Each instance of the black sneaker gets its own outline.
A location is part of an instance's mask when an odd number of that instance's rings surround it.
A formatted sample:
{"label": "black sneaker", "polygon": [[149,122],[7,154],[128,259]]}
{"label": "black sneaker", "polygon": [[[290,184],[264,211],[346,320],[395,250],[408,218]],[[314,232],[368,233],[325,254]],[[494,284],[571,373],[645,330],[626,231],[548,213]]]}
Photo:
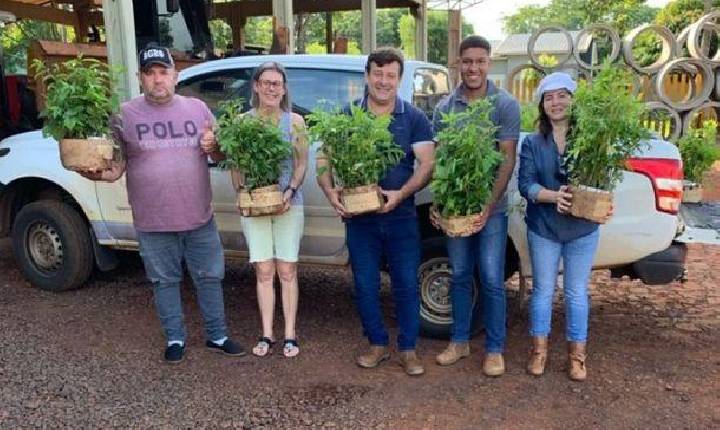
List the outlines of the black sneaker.
{"label": "black sneaker", "polygon": [[167,363],[172,364],[177,364],[183,361],[184,357],[185,347],[186,346],[174,343],[166,348],[165,352],[164,357]]}
{"label": "black sneaker", "polygon": [[242,356],[246,354],[245,350],[238,344],[227,338],[222,345],[218,345],[214,342],[210,341],[206,341],[206,347],[210,350],[216,352],[221,352],[226,355],[233,356]]}

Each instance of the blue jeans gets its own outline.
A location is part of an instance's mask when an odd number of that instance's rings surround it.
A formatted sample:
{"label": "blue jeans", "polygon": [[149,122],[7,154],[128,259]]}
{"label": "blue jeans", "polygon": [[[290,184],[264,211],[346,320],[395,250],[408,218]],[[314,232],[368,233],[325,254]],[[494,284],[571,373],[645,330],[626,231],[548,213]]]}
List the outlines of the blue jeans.
{"label": "blue jeans", "polygon": [[184,258],[196,289],[198,302],[203,318],[207,340],[218,340],[226,336],[226,330],[223,297],[221,282],[224,276],[224,254],[215,222],[212,218],[208,223],[194,230],[179,232],[137,232],[140,248],[140,252],[146,271],[146,275],[153,285],[155,306],[162,326],[168,341],[184,341],[186,336],[183,320],[183,311],[180,292],[180,284],[183,278],[182,262]]}
{"label": "blue jeans", "polygon": [[506,301],[504,271],[508,223],[506,213],[500,212],[490,216],[481,231],[469,237],[447,237],[447,249],[453,271],[450,291],[453,321],[451,328],[451,341],[462,343],[469,341],[473,308],[472,300],[473,294],[473,277],[476,266],[480,276],[484,324],[486,332],[485,351],[491,353],[501,353],[504,349],[506,334]]}
{"label": "blue jeans", "polygon": [[346,227],[347,242],[356,292],[356,300],[365,333],[371,345],[387,346],[389,342],[388,335],[384,324],[379,295],[381,257],[385,257],[389,267],[393,294],[399,327],[398,346],[399,351],[414,350],[419,330],[419,299],[418,272],[421,256],[421,244],[417,220],[413,219],[387,220],[368,222],[347,222]]}
{"label": "blue jeans", "polygon": [[551,330],[551,324],[553,297],[559,271],[559,260],[563,258],[563,275],[566,321],[566,340],[573,342],[587,342],[589,303],[587,287],[598,242],[599,230],[573,240],[563,243],[557,242],[538,235],[528,230],[528,241],[532,265],[533,287],[530,303],[530,336],[548,336]]}

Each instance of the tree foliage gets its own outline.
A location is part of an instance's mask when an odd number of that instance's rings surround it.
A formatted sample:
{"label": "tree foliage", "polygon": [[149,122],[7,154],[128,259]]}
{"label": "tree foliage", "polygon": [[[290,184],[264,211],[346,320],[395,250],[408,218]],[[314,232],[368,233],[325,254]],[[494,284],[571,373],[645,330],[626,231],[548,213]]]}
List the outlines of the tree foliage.
{"label": "tree foliage", "polygon": [[61,28],[62,26],[45,22],[32,20],[21,20],[16,22],[0,26],[0,41],[3,51],[5,71],[9,74],[24,74],[27,70],[27,50],[31,42],[37,40],[43,40],[60,41],[63,37],[62,30],[64,30],[68,41],[74,39],[74,30],[70,27]]}
{"label": "tree foliage", "polygon": [[496,148],[495,132],[497,128],[490,117],[494,108],[491,99],[483,98],[472,102],[464,112],[451,112],[442,115],[442,128],[437,135],[439,146],[436,153],[434,173],[430,186],[436,204],[444,217],[473,215],[481,212],[490,198],[497,168],[504,158]]}
{"label": "tree foliage", "polygon": [[545,26],[552,25],[557,25],[569,30],[579,30],[590,24],[599,22],[610,23],[622,34],[639,25],[653,20],[658,10],[647,5],[645,0],[551,0],[547,6],[531,5],[521,7],[513,14],[503,18],[505,32],[509,34],[520,33],[531,33]]}
{"label": "tree foliage", "polygon": [[697,183],[701,183],[703,179],[703,175],[711,168],[715,161],[720,160],[720,146],[717,145],[717,121],[709,120],[703,122],[702,128],[693,129],[678,140],[677,145],[680,151],[682,157],[685,176],[688,180]]}

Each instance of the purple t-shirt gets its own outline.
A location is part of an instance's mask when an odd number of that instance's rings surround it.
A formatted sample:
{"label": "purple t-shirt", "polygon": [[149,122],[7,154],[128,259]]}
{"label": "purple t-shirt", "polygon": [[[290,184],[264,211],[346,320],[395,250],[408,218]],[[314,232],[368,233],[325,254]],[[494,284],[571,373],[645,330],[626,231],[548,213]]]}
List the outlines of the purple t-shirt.
{"label": "purple t-shirt", "polygon": [[211,201],[212,197],[207,157],[200,147],[199,140],[207,123],[213,126],[215,119],[205,103],[198,99],[176,95],[170,103],[161,106],[148,103],[142,95],[123,104],[120,113],[121,124],[120,139],[123,143],[127,160],[126,176],[129,201],[132,210],[135,229],[145,232],[172,232],[192,230],[209,222],[212,216]]}

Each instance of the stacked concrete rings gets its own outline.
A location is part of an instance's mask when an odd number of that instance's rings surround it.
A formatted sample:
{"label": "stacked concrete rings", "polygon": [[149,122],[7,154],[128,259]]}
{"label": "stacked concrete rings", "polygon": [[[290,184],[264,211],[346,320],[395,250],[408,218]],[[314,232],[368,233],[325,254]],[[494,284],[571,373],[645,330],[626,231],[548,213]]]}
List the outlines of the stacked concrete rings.
{"label": "stacked concrete rings", "polygon": [[[649,112],[662,112],[669,117],[672,126],[668,138],[672,140],[677,139],[681,133],[687,133],[698,114],[708,109],[714,109],[716,113],[720,112],[720,65],[720,47],[713,56],[706,45],[710,39],[708,32],[716,36],[720,46],[720,10],[716,10],[702,17],[679,33],[677,37],[666,27],[652,24],[644,24],[628,32],[622,40],[618,34],[611,26],[604,24],[593,24],[579,31],[573,40],[571,33],[563,28],[555,26],[544,27],[535,32],[529,40],[527,48],[530,63],[516,67],[507,74],[506,87],[510,90],[517,75],[523,70],[532,69],[543,75],[560,70],[571,70],[577,77],[590,80],[593,73],[601,67],[604,62],[617,62],[621,52],[624,61],[633,73],[633,93],[638,94],[641,89],[643,76],[651,80],[650,91],[645,97],[651,100],[645,104]],[[540,62],[540,54],[535,48],[540,35],[550,32],[559,33],[567,40],[566,49],[562,52],[557,65],[549,66]],[[648,34],[654,34],[661,42],[661,52],[652,64],[641,64],[635,57],[632,48]],[[607,36],[612,45],[605,61],[589,62],[582,52],[588,42],[599,34]],[[670,96],[665,84],[670,75],[689,75],[689,93],[680,100]],[[569,59],[574,57],[575,64],[566,64]],[[690,57],[683,56],[686,48]],[[700,75],[701,85],[696,78]]]}

